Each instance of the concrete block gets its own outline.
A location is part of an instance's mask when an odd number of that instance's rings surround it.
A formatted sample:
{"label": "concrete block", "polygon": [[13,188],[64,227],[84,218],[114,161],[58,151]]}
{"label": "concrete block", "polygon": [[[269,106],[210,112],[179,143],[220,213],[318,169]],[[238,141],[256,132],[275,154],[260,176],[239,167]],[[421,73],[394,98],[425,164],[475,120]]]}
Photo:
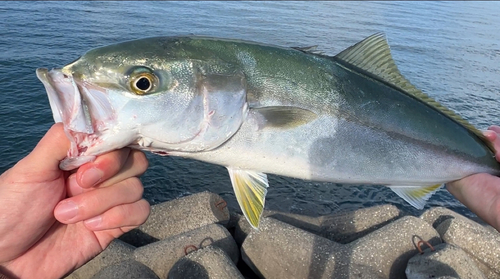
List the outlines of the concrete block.
{"label": "concrete block", "polygon": [[471,220],[464,216],[449,209],[442,207],[434,207],[427,210],[423,213],[421,214],[420,218],[425,221],[432,225],[435,229],[436,228],[444,221],[448,219],[455,218],[467,221],[468,222],[472,222]]}
{"label": "concrete block", "polygon": [[[304,230],[318,235],[339,243],[346,244],[368,234],[400,217],[401,213],[399,209],[392,205],[382,205],[346,212],[342,212],[337,214],[315,217],[276,211],[268,210],[264,210],[263,217],[270,217]],[[235,239],[240,246],[246,236],[252,229],[250,225],[243,223],[247,220],[244,217],[239,220],[235,230]]]}
{"label": "concrete block", "polygon": [[343,257],[352,264],[365,265],[369,266],[376,270],[381,277],[395,279],[404,278],[407,264],[410,258],[417,254],[416,245],[418,241],[423,240],[428,242],[432,245],[440,244],[441,240],[437,231],[430,225],[426,222],[418,218],[411,216],[405,216],[375,231],[364,237],[345,245]]}
{"label": "concrete block", "polygon": [[441,223],[437,228],[443,240],[447,243],[456,245],[469,254],[484,274],[489,278],[500,278],[500,235],[495,233],[479,224],[474,222],[456,218],[454,219],[449,219]]}
{"label": "concrete block", "polygon": [[163,239],[211,224],[218,223],[216,224],[226,225],[230,217],[226,202],[218,195],[210,192],[203,192],[151,206],[151,213],[148,219],[144,224],[120,237],[120,239],[132,245],[138,247]]}
{"label": "concrete block", "polygon": [[131,259],[133,255],[134,247],[122,241],[115,239],[110,244],[107,248],[94,258],[76,270],[65,278],[70,279],[88,279],[95,275],[102,269],[125,260]]}
{"label": "concrete block", "polygon": [[486,279],[485,275],[481,272],[472,259],[460,248],[454,245],[443,243],[434,247],[436,251],[433,251],[429,248],[425,249],[423,254],[419,254],[411,258],[406,269],[406,273],[407,279],[417,279],[440,278],[449,277],[447,278],[468,279]]}
{"label": "concrete block", "polygon": [[236,227],[237,223],[240,219],[242,215],[243,214],[241,214],[237,212],[233,209],[232,208],[228,208],[230,216],[228,223],[226,224],[226,228],[230,229],[234,229]]}
{"label": "concrete block", "polygon": [[190,253],[175,263],[168,275],[168,279],[244,279],[244,278],[237,268],[233,261],[229,258],[225,252],[219,248],[214,246],[209,246]]}
{"label": "concrete block", "polygon": [[249,233],[253,230],[254,230],[247,220],[243,215],[240,215],[240,217],[235,227],[234,238],[239,247],[242,245],[245,239]]}
{"label": "concrete block", "polygon": [[258,230],[252,230],[248,235],[242,245],[242,258],[252,270],[262,278],[273,278],[277,279],[286,278],[336,278],[331,276],[336,270],[338,258],[337,251],[341,251],[342,245],[272,218],[262,218]]}
{"label": "concrete block", "polygon": [[272,210],[264,210],[263,217],[270,217],[301,229],[319,235],[322,229],[322,216],[315,217],[311,216],[290,213]]}
{"label": "concrete block", "polygon": [[249,233],[242,246],[242,259],[258,274],[264,278],[404,278],[406,265],[409,259],[418,252],[415,248],[415,239],[421,239],[429,242],[434,245],[441,243],[438,233],[427,223],[415,217],[406,216],[375,231],[362,238],[348,244],[341,244],[297,228],[272,218],[264,218],[258,230],[254,230]]}
{"label": "concrete block", "polygon": [[111,278],[120,279],[159,279],[153,271],[146,266],[136,261],[132,260],[127,260],[107,267],[103,269],[98,273],[91,279],[113,279]]}
{"label": "concrete block", "polygon": [[200,249],[204,247],[212,245],[220,248],[227,253],[231,260],[236,263],[239,257],[239,253],[238,248],[234,240],[226,228],[217,224],[212,224],[178,235],[138,248],[134,252],[134,259],[144,264],[150,268],[161,278],[167,278],[168,273],[174,264],[188,253],[194,250]]}
{"label": "concrete block", "polygon": [[322,216],[320,219],[320,228],[319,235],[336,242],[343,243],[343,244],[351,242],[359,238],[369,234],[397,219],[401,216],[400,210],[394,205],[387,204],[357,210],[328,216]]}

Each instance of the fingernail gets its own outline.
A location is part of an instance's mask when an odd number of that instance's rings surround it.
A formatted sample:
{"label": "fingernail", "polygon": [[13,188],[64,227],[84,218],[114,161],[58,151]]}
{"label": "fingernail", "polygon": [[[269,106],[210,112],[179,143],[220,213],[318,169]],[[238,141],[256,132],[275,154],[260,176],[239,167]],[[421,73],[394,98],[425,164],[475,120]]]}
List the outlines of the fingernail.
{"label": "fingernail", "polygon": [[84,221],[86,227],[90,229],[99,229],[102,221],[102,217],[101,216],[97,216],[90,219]]}
{"label": "fingernail", "polygon": [[94,186],[101,181],[101,180],[103,176],[103,172],[99,169],[95,168],[93,168],[86,170],[82,175],[81,181],[84,185],[82,186],[89,185]]}
{"label": "fingernail", "polygon": [[78,215],[78,205],[72,201],[64,201],[66,202],[61,202],[57,207],[54,213],[57,216],[60,221],[69,221]]}

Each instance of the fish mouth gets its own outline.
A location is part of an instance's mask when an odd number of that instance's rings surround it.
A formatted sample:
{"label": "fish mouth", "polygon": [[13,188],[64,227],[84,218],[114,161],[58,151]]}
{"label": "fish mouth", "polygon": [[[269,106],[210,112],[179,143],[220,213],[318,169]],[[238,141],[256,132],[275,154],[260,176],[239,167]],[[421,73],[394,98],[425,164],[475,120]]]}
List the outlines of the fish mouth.
{"label": "fish mouth", "polygon": [[100,142],[99,138],[103,132],[107,129],[113,117],[113,111],[110,103],[106,96],[106,90],[97,86],[86,83],[73,77],[72,75],[64,73],[62,69],[55,69],[49,70],[45,68],[38,68],[35,73],[46,89],[55,123],[62,122],[64,125],[64,129],[67,136],[71,143],[71,147],[68,151],[67,158],[61,162],[60,168],[64,170],[69,170],[74,169],[87,162],[94,160],[97,154],[90,154],[89,150]]}

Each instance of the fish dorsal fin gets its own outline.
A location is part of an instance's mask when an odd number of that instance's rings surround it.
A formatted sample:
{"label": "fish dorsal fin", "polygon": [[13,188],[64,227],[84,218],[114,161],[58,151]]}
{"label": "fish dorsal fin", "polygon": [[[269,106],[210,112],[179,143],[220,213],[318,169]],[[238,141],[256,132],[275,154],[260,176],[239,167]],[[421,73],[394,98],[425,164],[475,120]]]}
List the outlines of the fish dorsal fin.
{"label": "fish dorsal fin", "polygon": [[460,124],[483,140],[494,153],[495,151],[493,146],[484,136],[481,131],[476,128],[454,112],[446,108],[410,83],[399,71],[392,57],[388,43],[383,33],[376,33],[339,53],[335,58],[343,62],[357,67],[400,89],[410,95],[422,101],[437,110],[442,112],[455,121]]}

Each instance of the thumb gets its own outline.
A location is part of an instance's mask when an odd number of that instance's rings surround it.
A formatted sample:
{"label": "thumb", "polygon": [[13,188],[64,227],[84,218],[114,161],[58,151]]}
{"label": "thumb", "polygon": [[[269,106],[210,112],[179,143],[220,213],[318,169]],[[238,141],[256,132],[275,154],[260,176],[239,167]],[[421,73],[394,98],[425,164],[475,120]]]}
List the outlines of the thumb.
{"label": "thumb", "polygon": [[48,170],[59,170],[59,162],[65,158],[70,147],[70,143],[64,131],[63,124],[61,123],[57,123],[52,126],[38,143],[31,153],[22,160],[22,165],[33,172]]}

